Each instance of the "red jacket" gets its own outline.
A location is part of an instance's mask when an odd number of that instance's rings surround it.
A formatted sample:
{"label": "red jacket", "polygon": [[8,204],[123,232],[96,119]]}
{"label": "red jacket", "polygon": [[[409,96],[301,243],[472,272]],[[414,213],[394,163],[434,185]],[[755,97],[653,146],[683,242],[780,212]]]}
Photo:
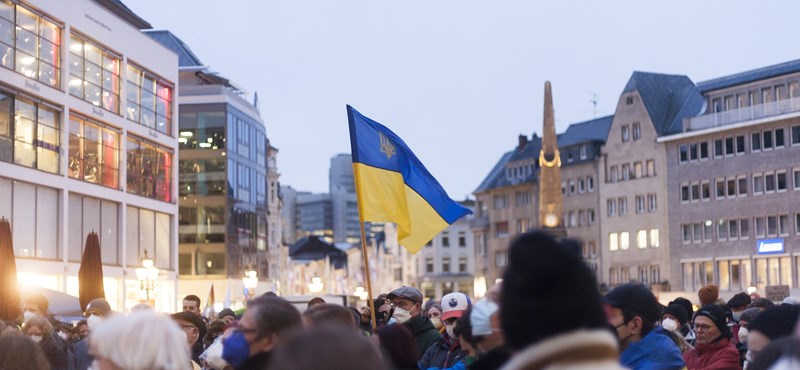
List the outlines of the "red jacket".
{"label": "red jacket", "polygon": [[739,353],[731,341],[726,337],[714,343],[708,344],[699,344],[694,348],[683,353],[683,358],[686,364],[688,370],[742,370],[739,361]]}

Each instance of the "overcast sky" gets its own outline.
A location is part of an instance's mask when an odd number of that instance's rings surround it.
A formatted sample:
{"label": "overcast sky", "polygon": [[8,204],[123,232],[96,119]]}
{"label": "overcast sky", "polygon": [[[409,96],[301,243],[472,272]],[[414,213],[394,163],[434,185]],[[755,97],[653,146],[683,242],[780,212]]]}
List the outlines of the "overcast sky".
{"label": "overcast sky", "polygon": [[168,29],[182,39],[207,66],[241,86],[251,95],[257,91],[269,139],[279,150],[278,163],[282,183],[303,191],[327,192],[329,159],[338,153],[349,153],[350,146],[345,105],[350,104],[365,115],[389,127],[405,141],[454,199],[460,200],[472,193],[503,153],[514,148],[519,134],[541,133],[544,81],[552,81],[557,131],[562,133],[569,124],[594,118],[593,96],[597,95],[596,116],[613,114],[620,93],[634,70],[685,75],[697,82],[800,58],[797,42],[800,1],[646,1],[420,0],[389,1],[375,0],[228,0],[224,2],[200,0],[122,0],[130,8],[158,29]]}

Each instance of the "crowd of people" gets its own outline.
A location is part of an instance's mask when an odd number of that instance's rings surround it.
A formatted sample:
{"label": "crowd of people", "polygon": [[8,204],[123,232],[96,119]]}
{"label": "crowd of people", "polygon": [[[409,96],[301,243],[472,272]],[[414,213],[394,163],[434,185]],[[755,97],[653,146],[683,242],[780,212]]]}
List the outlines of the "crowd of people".
{"label": "crowd of people", "polygon": [[544,232],[535,231],[521,235],[510,245],[509,262],[501,282],[488,291],[485,297],[476,303],[465,293],[455,292],[427,301],[415,287],[402,286],[374,299],[376,327],[369,307],[344,307],[315,298],[301,311],[286,300],[270,292],[248,302],[245,311],[237,313],[228,308],[204,318],[198,296],[185,296],[182,310],[170,315],[156,312],[147,305],[134,306],[128,315],[115,312],[103,298],[92,300],[85,309],[85,318],[74,325],[59,322],[48,315],[48,299],[34,294],[23,299],[23,315],[18,321],[0,323],[0,369],[65,370],[177,370],[181,369],[250,370],[296,369],[300,370],[465,369],[603,369],[725,370],[800,369],[800,339],[796,334],[800,305],[791,297],[777,304],[756,294],[738,293],[727,301],[721,300],[717,286],[706,285],[697,292],[697,306],[686,298],[676,298],[664,307],[646,285],[624,283],[601,296],[594,274],[582,260],[572,241],[556,239]]}

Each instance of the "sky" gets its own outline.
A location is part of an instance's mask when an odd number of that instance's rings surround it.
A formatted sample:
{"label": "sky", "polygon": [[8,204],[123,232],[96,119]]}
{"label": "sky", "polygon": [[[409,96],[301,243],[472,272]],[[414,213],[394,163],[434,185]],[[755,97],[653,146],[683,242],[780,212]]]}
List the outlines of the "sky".
{"label": "sky", "polygon": [[460,200],[471,195],[502,155],[516,146],[518,134],[542,133],[544,81],[552,83],[557,132],[563,132],[569,125],[614,113],[622,90],[634,71],[685,75],[698,82],[800,58],[796,40],[800,1],[679,0],[667,1],[401,0],[224,0],[122,0],[132,10],[159,30],[169,30],[182,39],[209,68],[236,83],[252,96],[257,91],[260,110],[271,144],[279,149],[278,160],[281,183],[302,191],[327,192],[330,157],[350,151],[346,103],[391,129],[404,140],[453,199]]}

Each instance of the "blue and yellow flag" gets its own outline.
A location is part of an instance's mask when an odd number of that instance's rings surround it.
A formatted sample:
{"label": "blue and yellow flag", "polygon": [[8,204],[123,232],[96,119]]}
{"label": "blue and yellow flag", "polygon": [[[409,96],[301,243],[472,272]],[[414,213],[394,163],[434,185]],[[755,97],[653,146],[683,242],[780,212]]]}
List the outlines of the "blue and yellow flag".
{"label": "blue and yellow flag", "polygon": [[400,244],[412,253],[416,253],[437,234],[460,218],[472,212],[451,199],[440,185],[403,141],[389,129],[379,123],[364,116],[348,105],[347,108],[350,132],[353,168],[361,221],[384,222],[392,222],[398,225],[398,237]]}

